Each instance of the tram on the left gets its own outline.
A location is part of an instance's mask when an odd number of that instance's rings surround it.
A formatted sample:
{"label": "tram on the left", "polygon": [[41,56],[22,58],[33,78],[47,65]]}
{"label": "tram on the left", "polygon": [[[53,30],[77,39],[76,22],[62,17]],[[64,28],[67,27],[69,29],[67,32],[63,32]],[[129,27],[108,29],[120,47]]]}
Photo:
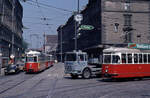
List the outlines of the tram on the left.
{"label": "tram on the left", "polygon": [[25,69],[26,73],[35,72],[39,72],[45,70],[47,68],[46,63],[47,59],[46,61],[46,55],[41,52],[35,51],[28,51],[30,52],[26,53],[26,58]]}

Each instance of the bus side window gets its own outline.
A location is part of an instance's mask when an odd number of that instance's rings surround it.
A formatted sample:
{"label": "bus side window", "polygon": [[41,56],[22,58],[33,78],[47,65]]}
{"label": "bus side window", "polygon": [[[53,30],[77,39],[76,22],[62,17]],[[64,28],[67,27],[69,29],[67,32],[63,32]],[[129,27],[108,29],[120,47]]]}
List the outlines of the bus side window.
{"label": "bus side window", "polygon": [[127,54],[128,58],[128,63],[132,63],[132,54]]}
{"label": "bus side window", "polygon": [[143,54],[144,59],[144,63],[147,63],[147,54]]}
{"label": "bus side window", "polygon": [[142,60],[142,54],[139,54],[139,63],[143,63]]}
{"label": "bus side window", "polygon": [[148,54],[148,63],[150,63],[150,54]]}
{"label": "bus side window", "polygon": [[125,64],[126,62],[126,54],[122,54],[122,63]]}
{"label": "bus side window", "polygon": [[138,63],[138,54],[134,54],[134,63]]}

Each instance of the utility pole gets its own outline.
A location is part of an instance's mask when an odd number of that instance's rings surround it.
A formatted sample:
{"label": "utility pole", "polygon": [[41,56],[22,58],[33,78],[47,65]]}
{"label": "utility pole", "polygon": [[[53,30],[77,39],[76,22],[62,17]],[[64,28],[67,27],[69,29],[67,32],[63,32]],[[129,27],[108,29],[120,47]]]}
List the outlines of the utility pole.
{"label": "utility pole", "polygon": [[5,12],[4,8],[5,8],[4,0],[2,0],[2,20],[1,21],[3,24],[4,20],[4,16]]}
{"label": "utility pole", "polygon": [[60,42],[61,48],[61,63],[62,61],[62,42],[63,44],[62,39],[62,29],[63,25],[59,26],[61,27],[60,38],[60,40],[61,44]]}
{"label": "utility pole", "polygon": [[14,11],[15,7],[14,4],[14,0],[12,0],[12,45],[11,54],[12,52],[11,57],[14,57],[14,31],[15,33],[14,28]]}
{"label": "utility pole", "polygon": [[[76,20],[75,23],[75,50],[78,50],[77,39],[78,29],[79,25],[79,21]],[[75,17],[80,13],[80,4],[79,0],[78,0],[77,7],[77,12],[74,13]]]}
{"label": "utility pole", "polygon": [[44,44],[43,46],[44,50],[44,54],[45,52],[45,36],[46,36],[44,31]]}

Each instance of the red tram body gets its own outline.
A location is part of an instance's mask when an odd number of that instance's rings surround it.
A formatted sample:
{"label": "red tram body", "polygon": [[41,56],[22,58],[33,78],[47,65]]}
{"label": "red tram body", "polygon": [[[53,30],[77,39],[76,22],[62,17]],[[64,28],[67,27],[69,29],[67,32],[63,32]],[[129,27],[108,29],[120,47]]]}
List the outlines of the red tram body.
{"label": "red tram body", "polygon": [[50,60],[51,61],[49,56],[40,52],[36,51],[30,51],[26,54],[26,58],[25,69],[26,73],[33,72],[38,72],[42,71],[51,66]]}
{"label": "red tram body", "polygon": [[108,48],[110,49],[106,49],[102,52],[104,52],[103,57],[102,73],[103,77],[108,78],[135,78],[150,77],[150,53],[143,53],[139,50],[135,49],[121,48]]}
{"label": "red tram body", "polygon": [[47,55],[47,56],[46,60],[47,58],[46,64],[46,68],[52,67],[54,63],[54,61],[52,55]]}

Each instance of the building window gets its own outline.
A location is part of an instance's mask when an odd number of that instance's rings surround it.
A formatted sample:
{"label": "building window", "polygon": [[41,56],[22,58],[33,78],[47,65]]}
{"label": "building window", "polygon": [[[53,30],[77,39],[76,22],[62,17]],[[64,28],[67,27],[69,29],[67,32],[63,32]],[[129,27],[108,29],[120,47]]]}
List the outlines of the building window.
{"label": "building window", "polygon": [[132,15],[130,14],[124,14],[124,20],[125,18],[124,25],[127,26],[131,26],[131,19]]}
{"label": "building window", "polygon": [[124,5],[124,10],[126,11],[130,11],[130,3],[125,2]]}

